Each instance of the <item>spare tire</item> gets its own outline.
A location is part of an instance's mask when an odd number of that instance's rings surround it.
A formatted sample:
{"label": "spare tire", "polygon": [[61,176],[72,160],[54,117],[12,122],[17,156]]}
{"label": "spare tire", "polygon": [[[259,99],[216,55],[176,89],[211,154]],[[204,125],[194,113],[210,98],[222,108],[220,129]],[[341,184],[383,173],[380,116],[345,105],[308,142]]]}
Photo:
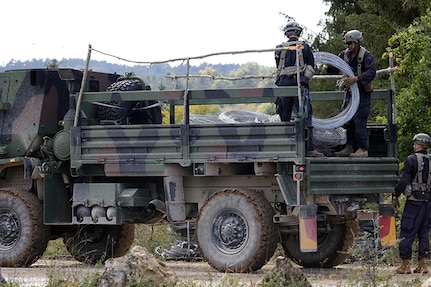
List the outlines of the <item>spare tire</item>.
{"label": "spare tire", "polygon": [[[113,121],[117,124],[160,124],[162,121],[161,109],[155,100],[133,101],[123,101],[119,93],[112,93],[110,101],[104,103],[104,105],[100,105],[97,110],[97,115],[98,119],[103,120]],[[142,87],[141,81],[134,79],[125,79],[116,82],[110,85],[107,90],[113,92],[120,91],[152,90],[148,85]],[[145,108],[153,105],[156,105],[150,108]]]}

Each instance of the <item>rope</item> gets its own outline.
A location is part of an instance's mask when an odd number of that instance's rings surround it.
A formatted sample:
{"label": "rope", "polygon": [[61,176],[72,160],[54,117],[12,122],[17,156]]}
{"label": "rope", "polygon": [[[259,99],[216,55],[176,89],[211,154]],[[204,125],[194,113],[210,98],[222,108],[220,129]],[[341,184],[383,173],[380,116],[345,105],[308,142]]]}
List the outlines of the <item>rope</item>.
{"label": "rope", "polygon": [[100,102],[90,102],[95,105],[96,105],[110,108],[123,110],[127,110],[136,111],[149,109],[160,106],[161,108],[163,105],[168,103],[165,101],[162,102],[158,102],[154,104],[143,107],[136,108],[136,107],[129,109],[131,108],[127,108],[119,106],[109,104]]}
{"label": "rope", "polygon": [[175,58],[167,60],[157,61],[140,61],[127,59],[111,54],[92,48],[90,49],[93,51],[102,54],[106,56],[112,57],[117,59],[123,61],[136,64],[146,64],[151,65],[156,64],[160,64],[179,61],[185,62],[190,60],[201,59],[214,56],[225,55],[231,55],[251,53],[272,52],[274,51],[285,50],[289,48],[281,47],[283,48],[260,49],[251,50],[233,51],[221,52],[211,53],[199,56],[180,58]]}

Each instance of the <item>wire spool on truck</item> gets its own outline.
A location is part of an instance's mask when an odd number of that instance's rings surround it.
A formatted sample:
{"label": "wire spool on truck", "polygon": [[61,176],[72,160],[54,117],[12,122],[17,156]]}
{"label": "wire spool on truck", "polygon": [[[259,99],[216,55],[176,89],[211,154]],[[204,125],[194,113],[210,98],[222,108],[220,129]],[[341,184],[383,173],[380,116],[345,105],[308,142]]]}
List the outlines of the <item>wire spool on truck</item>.
{"label": "wire spool on truck", "polygon": [[[0,75],[0,266],[29,266],[43,254],[49,240],[62,238],[69,252],[79,261],[93,263],[101,259],[124,255],[132,245],[135,223],[153,224],[165,220],[174,223],[190,221],[196,222],[196,234],[201,255],[210,265],[221,272],[246,272],[260,269],[273,255],[280,241],[286,255],[299,264],[308,267],[331,267],[340,264],[346,259],[359,231],[358,216],[360,208],[366,203],[384,204],[382,194],[392,192],[399,166],[396,154],[396,126],[393,120],[393,95],[391,90],[375,90],[372,98],[388,102],[388,124],[369,125],[370,147],[368,158],[310,158],[305,156],[308,129],[300,117],[291,122],[255,122],[196,124],[190,121],[189,106],[196,105],[250,103],[273,103],[276,97],[297,97],[296,87],[150,91],[142,80],[132,75],[122,76],[90,72],[85,82],[81,71],[70,69],[49,70],[30,69],[6,71]],[[313,103],[342,98],[343,92],[312,92]],[[168,102],[170,109],[170,124],[161,124],[159,102]],[[183,106],[184,118],[181,123],[175,123],[175,106]]]}

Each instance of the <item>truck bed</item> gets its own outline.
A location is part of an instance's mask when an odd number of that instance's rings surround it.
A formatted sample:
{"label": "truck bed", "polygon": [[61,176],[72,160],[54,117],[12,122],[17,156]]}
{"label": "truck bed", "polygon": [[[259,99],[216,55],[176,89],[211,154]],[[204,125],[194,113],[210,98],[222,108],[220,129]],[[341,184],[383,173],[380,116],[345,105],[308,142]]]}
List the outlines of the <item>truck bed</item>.
{"label": "truck bed", "polygon": [[146,166],[159,166],[165,163],[188,166],[194,163],[214,162],[223,163],[266,162],[297,162],[301,157],[301,150],[297,140],[296,126],[292,123],[275,123],[271,124],[222,124],[201,126],[195,125],[186,126],[176,125],[143,125],[84,126],[71,129],[74,146],[72,156],[72,167],[91,165],[103,165],[106,173],[117,170],[116,176],[126,175],[133,170],[145,173]]}

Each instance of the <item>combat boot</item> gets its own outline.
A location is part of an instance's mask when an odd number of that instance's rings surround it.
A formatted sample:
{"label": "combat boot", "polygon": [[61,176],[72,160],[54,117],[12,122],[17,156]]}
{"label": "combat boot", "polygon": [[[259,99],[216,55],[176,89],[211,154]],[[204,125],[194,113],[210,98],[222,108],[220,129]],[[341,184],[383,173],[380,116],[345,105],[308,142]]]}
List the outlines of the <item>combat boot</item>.
{"label": "combat boot", "polygon": [[347,144],[341,151],[335,152],[334,153],[335,156],[340,157],[346,157],[350,155],[353,151],[353,146],[349,144]]}
{"label": "combat boot", "polygon": [[325,157],[325,155],[324,154],[319,152],[316,150],[310,150],[312,151],[308,151],[306,155],[308,157]]}
{"label": "combat boot", "polygon": [[414,274],[415,273],[427,274],[428,272],[428,270],[426,264],[426,258],[424,257],[420,259],[419,259],[418,263],[418,267],[413,270]]}
{"label": "combat boot", "polygon": [[350,154],[349,156],[352,157],[368,157],[368,151],[364,149],[360,148],[355,152]]}
{"label": "combat boot", "polygon": [[410,263],[410,259],[402,259],[402,262],[400,267],[395,270],[396,274],[411,274]]}

